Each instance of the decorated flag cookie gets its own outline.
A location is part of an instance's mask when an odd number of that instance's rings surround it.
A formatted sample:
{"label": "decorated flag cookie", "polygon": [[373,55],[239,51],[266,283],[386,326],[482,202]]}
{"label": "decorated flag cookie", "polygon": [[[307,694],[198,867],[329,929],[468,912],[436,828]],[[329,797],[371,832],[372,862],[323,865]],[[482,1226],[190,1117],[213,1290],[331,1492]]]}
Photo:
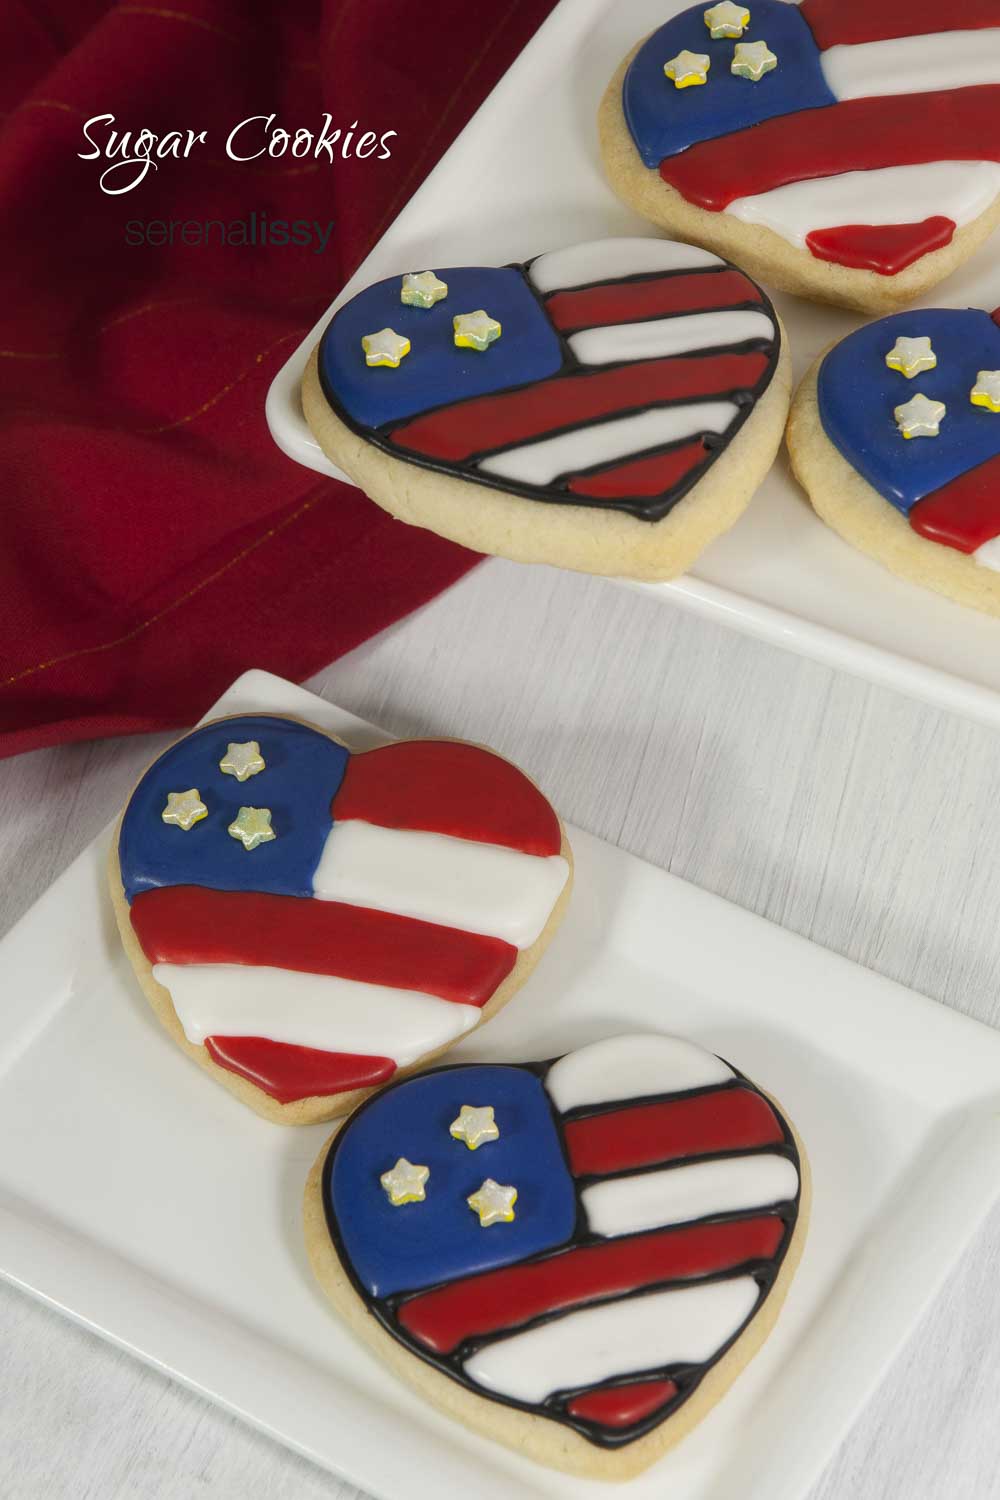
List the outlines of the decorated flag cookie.
{"label": "decorated flag cookie", "polygon": [[[656,225],[731,256],[770,286],[876,313],[903,306],[962,264],[1000,221],[1000,9],[994,0],[909,0],[896,6],[863,0],[754,0],[745,7],[696,5],[669,20],[637,46],[614,75],[600,108],[601,149],[610,183],[624,200]],[[663,75],[669,60],[685,50],[703,52],[708,60],[704,87],[679,89]]]}
{"label": "decorated flag cookie", "polygon": [[[314,1271],[337,1309],[392,1367],[446,1413],[544,1463],[583,1475],[619,1480],[640,1472],[689,1431],[722,1396],[773,1327],[801,1252],[808,1213],[808,1170],[796,1133],[773,1101],[726,1061],[681,1038],[649,1033],[595,1042],[550,1063],[445,1066],[388,1088],[344,1122],[320,1154],[305,1192],[306,1241]],[[472,1114],[480,1124],[488,1111],[493,1131],[477,1139],[455,1131]]]}
{"label": "decorated flag cookie", "polygon": [[526,978],[548,943],[568,899],[572,859],[556,813],[531,781],[512,764],[485,749],[458,741],[402,741],[357,754],[308,724],[280,716],[256,715],[218,720],[190,733],[158,758],[140,780],[122,816],[111,867],[112,894],[123,944],[156,1015],[184,1051],[257,1112],[274,1121],[305,1123],[339,1116],[380,1085],[441,1052],[502,1007]]}
{"label": "decorated flag cookie", "polygon": [[[333,316],[303,378],[303,404],[310,426],[327,455],[391,514],[481,551],[605,574],[655,579],[678,575],[741,514],[774,458],[787,410],[790,368],[780,323],[764,291],[740,271],[708,250],[659,240],[618,238],[545,253],[522,265],[412,271],[367,287]],[[390,321],[410,350],[395,368],[371,368],[362,341]],[[427,306],[401,302],[401,288],[428,274],[448,292]]]}
{"label": "decorated flag cookie", "polygon": [[882,319],[859,329],[827,352],[805,377],[794,401],[787,434],[793,467],[819,515],[843,537],[897,573],[973,607],[1000,616],[1000,311],[922,309]]}

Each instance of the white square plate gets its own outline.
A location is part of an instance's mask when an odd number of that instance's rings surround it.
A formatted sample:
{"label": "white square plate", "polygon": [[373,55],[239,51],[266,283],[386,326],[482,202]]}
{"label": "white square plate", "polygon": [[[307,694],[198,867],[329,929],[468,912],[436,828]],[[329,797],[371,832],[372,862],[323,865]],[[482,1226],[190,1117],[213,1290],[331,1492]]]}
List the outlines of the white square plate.
{"label": "white square plate", "polygon": [[[379,1497],[431,1500],[451,1491],[490,1500],[607,1494],[608,1486],[562,1477],[472,1435],[427,1407],[345,1331],[313,1283],[302,1244],[300,1202],[305,1177],[329,1128],[282,1129],[256,1118],[190,1064],[159,1029],[120,949],[105,883],[108,833],[79,858],[0,945],[0,1274]],[[576,830],[577,881],[569,916],[539,969],[501,1016],[454,1051],[466,1061],[541,1058],[625,1029],[678,1030],[728,1057],[780,1100],[799,1129],[813,1166],[815,1202],[804,1258],[774,1334],[728,1395],[690,1437],[644,1476],[622,1487],[637,1500],[669,1493],[672,1500],[792,1500],[808,1487],[1000,1190],[1000,1035]],[[264,673],[248,673],[218,702],[213,714],[287,710],[366,747],[386,737],[330,704]]]}
{"label": "white square plate", "polygon": [[[603,91],[618,62],[640,37],[686,7],[689,0],[562,0],[444,157],[273,382],[267,401],[267,418],[276,443],[294,459],[321,472],[334,474],[302,417],[298,386],[306,359],[332,312],[364,285],[384,276],[426,266],[521,261],[541,251],[612,234],[651,234],[653,230],[616,200],[603,177],[597,146],[596,110]],[[634,586],[758,637],[926,701],[992,724],[1000,724],[1000,622],[900,580],[841,540],[815,516],[781,457],[738,524],[704,553],[688,576],[669,584]],[[774,298],[788,330],[798,377],[822,349],[865,321],[859,316],[780,295]],[[921,305],[994,308],[1000,300],[995,242],[989,242],[963,270],[932,291]]]}

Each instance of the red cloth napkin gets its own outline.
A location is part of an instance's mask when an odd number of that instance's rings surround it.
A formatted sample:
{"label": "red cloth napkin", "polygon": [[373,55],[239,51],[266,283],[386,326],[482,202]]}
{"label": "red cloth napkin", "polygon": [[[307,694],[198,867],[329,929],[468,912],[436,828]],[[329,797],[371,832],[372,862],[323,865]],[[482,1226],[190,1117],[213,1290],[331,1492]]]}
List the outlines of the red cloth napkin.
{"label": "red cloth napkin", "polygon": [[[289,0],[274,7],[233,0],[74,0],[0,0],[0,404],[0,756],[68,740],[157,729],[194,720],[241,670],[254,665],[301,679],[433,596],[476,563],[475,555],[391,519],[355,490],[301,469],[275,449],[264,421],[264,399],[273,376],[551,9],[553,1],[383,0]],[[241,119],[275,113],[274,127],[318,133],[326,110],[335,129],[391,136],[389,158],[263,156],[240,164],[226,157],[226,137]],[[110,130],[207,131],[186,160],[164,159],[132,190],[109,197],[98,186],[107,160],[85,160],[84,122],[103,113],[116,118],[89,131],[103,145]],[[324,252],[307,246],[220,245],[221,229],[183,231],[185,222],[257,225],[265,218],[334,225]],[[260,124],[237,138],[248,154],[267,140]]]}

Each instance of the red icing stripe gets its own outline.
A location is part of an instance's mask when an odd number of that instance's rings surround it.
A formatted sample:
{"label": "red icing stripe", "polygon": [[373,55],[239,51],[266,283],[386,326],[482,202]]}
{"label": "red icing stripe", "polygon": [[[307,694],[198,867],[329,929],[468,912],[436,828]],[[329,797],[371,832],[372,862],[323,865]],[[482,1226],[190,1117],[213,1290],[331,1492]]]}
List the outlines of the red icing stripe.
{"label": "red icing stripe", "polygon": [[995,127],[1000,110],[1000,85],[979,86],[913,95],[861,98],[764,121],[753,126],[753,150],[746,149],[746,132],[733,133],[692,146],[660,163],[660,175],[689,201],[708,210],[721,211],[736,197],[755,195],[792,182],[876,168],[944,160],[1000,160],[1000,136]]}
{"label": "red icing stripe", "polygon": [[617,1429],[633,1426],[672,1400],[676,1396],[678,1388],[673,1380],[650,1381],[595,1390],[573,1398],[566,1406],[569,1414],[600,1425]]}
{"label": "red icing stripe", "polygon": [[1000,327],[1000,307],[999,307],[991,313],[992,320]]}
{"label": "red icing stripe", "polygon": [[543,1260],[470,1277],[412,1298],[398,1308],[398,1321],[415,1339],[438,1354],[450,1353],[467,1337],[500,1331],[551,1311],[565,1310],[598,1297],[620,1294],[662,1281],[699,1277],[774,1256],[784,1235],[784,1222],[774,1214],[637,1235],[607,1244],[580,1247]]}
{"label": "red icing stripe", "polygon": [[708,459],[710,453],[700,439],[650,457],[632,460],[600,472],[570,480],[568,488],[572,493],[590,497],[611,499],[626,496],[645,496],[662,494],[672,489],[693,470]]}
{"label": "red icing stripe", "polygon": [[655,1163],[710,1153],[752,1148],[784,1141],[783,1131],[773,1110],[762,1096],[745,1088],[728,1088],[671,1102],[642,1105],[566,1122],[564,1132],[572,1172],[578,1176],[619,1172]]}
{"label": "red icing stripe", "polygon": [[955,222],[945,216],[932,216],[919,223],[880,225],[846,225],[811,231],[806,237],[806,243],[814,257],[846,266],[871,270],[883,275],[895,275],[925,255],[950,243],[956,228]]}
{"label": "red icing stripe", "polygon": [[216,1064],[247,1079],[280,1103],[287,1103],[311,1096],[325,1096],[385,1083],[396,1070],[393,1059],[323,1051],[256,1037],[207,1037],[205,1047]]}
{"label": "red icing stripe", "polygon": [[948,30],[977,29],[997,26],[1000,22],[997,0],[963,0],[944,8],[939,0],[911,0],[897,7],[873,4],[871,0],[802,0],[800,10],[822,50],[838,44],[856,44],[903,36],[934,33]]}
{"label": "red icing stripe", "polygon": [[149,963],[261,965],[419,991],[462,1004],[485,1005],[518,959],[516,948],[496,938],[469,933],[388,913],[339,903],[252,892],[231,893],[190,886],[151,889],[136,896],[130,909],[131,923]]}
{"label": "red icing stripe", "polygon": [[391,441],[409,450],[433,458],[458,462],[485,451],[514,445],[573,424],[591,421],[623,411],[665,401],[710,397],[734,390],[752,388],[767,370],[768,360],[763,352],[662,358],[617,369],[557,378],[524,390],[476,399],[443,408],[395,429]]}
{"label": "red icing stripe", "polygon": [[[969,554],[1000,534],[1000,456],[969,470],[955,480],[918,501],[909,512],[910,525],[919,535]],[[1000,440],[1000,416],[984,412],[984,419],[996,421]]]}
{"label": "red icing stripe", "polygon": [[519,769],[500,757],[472,745],[442,741],[410,741],[390,744],[374,751],[352,756],[331,810],[335,821],[358,819],[389,828],[426,831],[513,848],[540,857],[558,854],[562,845],[558,818],[542,794]]}
{"label": "red icing stripe", "polygon": [[749,302],[760,303],[761,293],[748,278],[733,269],[668,276],[646,281],[610,283],[581,290],[560,292],[545,303],[546,313],[559,331],[565,332],[588,327],[649,319],[675,313],[718,309]]}

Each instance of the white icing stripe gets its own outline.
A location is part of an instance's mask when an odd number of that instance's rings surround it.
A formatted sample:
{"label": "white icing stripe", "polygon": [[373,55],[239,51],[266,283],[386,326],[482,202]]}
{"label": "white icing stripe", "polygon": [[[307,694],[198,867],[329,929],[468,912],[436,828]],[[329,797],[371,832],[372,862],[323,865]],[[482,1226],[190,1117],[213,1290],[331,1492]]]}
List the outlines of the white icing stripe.
{"label": "white icing stripe", "polygon": [[501,939],[519,948],[527,948],[539,937],[566,882],[569,868],[562,856],[540,857],[503,847],[431,833],[386,828],[358,820],[334,822],[312,882],[317,898],[372,908]]}
{"label": "white icing stripe", "polygon": [[705,432],[724,433],[739,413],[737,406],[728,400],[663,408],[655,408],[639,414],[586,427],[512,449],[480,462],[480,470],[509,480],[536,485],[547,485],[560,475],[579,471],[627,457]]}
{"label": "white icing stripe", "polygon": [[765,225],[799,248],[804,248],[809,231],[846,225],[920,223],[932,209],[962,227],[987,209],[1000,191],[1000,164],[985,161],[939,162],[856,171],[788,184],[763,193],[734,199],[724,211],[748,223]]}
{"label": "white icing stripe", "polygon": [[734,1077],[732,1069],[714,1054],[683,1038],[654,1034],[621,1035],[585,1046],[555,1062],[546,1077],[546,1089],[560,1113],[581,1106],[623,1101],[650,1095],[673,1093],[725,1084]]}
{"label": "white icing stripe", "polygon": [[746,1321],[756,1306],[759,1294],[756,1282],[747,1275],[727,1280],[654,1293],[573,1312],[533,1329],[487,1345],[465,1362],[465,1374],[485,1389],[530,1403],[538,1403],[557,1391],[595,1384],[606,1379],[675,1364],[700,1364],[712,1358]]}
{"label": "white icing stripe", "polygon": [[209,1036],[252,1036],[329,1051],[375,1056],[392,1055],[400,1067],[453,1040],[475,1026],[481,1015],[480,1009],[415,992],[331,977],[260,966],[154,964],[153,977],[168,990],[189,1042],[200,1044]]}
{"label": "white icing stripe", "polygon": [[635,275],[703,268],[722,264],[719,257],[699,247],[668,241],[645,238],[618,238],[586,243],[539,256],[530,267],[529,277],[536,290],[544,294],[557,290]]}
{"label": "white icing stripe", "polygon": [[710,1215],[768,1207],[793,1199],[798,1189],[798,1174],[795,1165],[785,1157],[769,1153],[742,1157],[737,1156],[601,1181],[583,1190],[581,1197],[590,1230],[597,1235],[611,1237],[690,1221]]}
{"label": "white icing stripe", "polygon": [[[841,101],[867,97],[936,91],[1000,82],[1000,30],[987,28],[894,38],[853,45],[836,45],[821,54],[821,68],[830,91]],[[947,16],[947,7],[942,7],[942,16]]]}
{"label": "white icing stripe", "polygon": [[574,355],[585,365],[600,365],[621,361],[634,361],[682,354],[722,346],[736,345],[754,339],[772,340],[775,328],[768,314],[755,310],[733,310],[688,314],[635,323],[591,328],[570,337],[568,341]]}

